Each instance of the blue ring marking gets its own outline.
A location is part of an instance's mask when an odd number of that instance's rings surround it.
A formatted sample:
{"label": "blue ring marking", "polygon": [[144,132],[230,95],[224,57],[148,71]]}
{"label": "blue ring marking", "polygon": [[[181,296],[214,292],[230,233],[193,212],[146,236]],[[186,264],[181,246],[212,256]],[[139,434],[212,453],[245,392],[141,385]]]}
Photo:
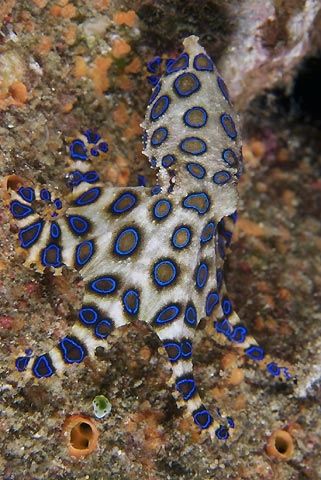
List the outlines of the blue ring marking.
{"label": "blue ring marking", "polygon": [[184,317],[184,323],[185,323],[189,326],[195,328],[197,324],[197,313],[194,305],[192,304],[188,304],[186,307]]}
{"label": "blue ring marking", "polygon": [[96,323],[99,318],[99,315],[96,309],[92,307],[88,306],[83,306],[79,311],[78,315],[81,322],[82,323],[87,326],[88,325],[92,325]]}
{"label": "blue ring marking", "polygon": [[230,336],[230,340],[236,343],[245,343],[243,342],[247,339],[246,338],[248,331],[246,327],[242,325],[239,325],[235,326]]}
{"label": "blue ring marking", "polygon": [[[151,169],[152,168],[156,168],[157,164],[157,159],[154,157],[153,156],[150,160]],[[146,186],[145,178],[144,175],[139,175],[139,177],[143,177],[144,179],[144,183],[139,185],[142,186]],[[145,147],[146,149],[146,146]]]}
{"label": "blue ring marking", "polygon": [[[151,137],[151,144],[153,147],[157,147],[159,146],[167,139],[168,135],[168,129],[164,127],[160,127],[155,130],[154,131]],[[156,137],[160,136],[159,137],[159,138]]]}
{"label": "blue ring marking", "polygon": [[34,210],[29,206],[22,203],[17,200],[13,200],[10,204],[10,211],[13,217],[17,219],[22,219],[34,213]]}
{"label": "blue ring marking", "polygon": [[280,367],[274,362],[270,362],[266,367],[267,370],[271,375],[276,377],[280,375],[281,371]]}
{"label": "blue ring marking", "polygon": [[99,181],[100,178],[97,172],[93,170],[94,171],[89,171],[84,174],[83,177],[83,181],[86,181],[88,183],[94,183],[98,181]]}
{"label": "blue ring marking", "polygon": [[209,271],[208,266],[205,262],[201,262],[199,266],[196,273],[196,284],[197,288],[202,289],[204,288],[206,284],[208,279],[208,275]]}
{"label": "blue ring marking", "polygon": [[147,81],[154,87],[158,84],[160,77],[159,75],[152,75],[147,77]]}
{"label": "blue ring marking", "polygon": [[186,168],[189,173],[195,178],[199,179],[203,179],[204,178],[206,174],[206,170],[205,169],[201,164],[194,162],[190,162],[186,164]]}
{"label": "blue ring marking", "polygon": [[[109,276],[100,276],[88,284],[89,289],[96,293],[100,295],[107,295],[113,293],[116,289],[118,285],[118,284],[117,280],[113,277]],[[108,284],[104,286],[100,285],[99,287],[99,282],[105,282]]]}
{"label": "blue ring marking", "polygon": [[95,202],[99,197],[101,193],[101,189],[98,187],[94,187],[81,194],[74,202],[75,205],[79,206],[83,206],[91,204]]}
{"label": "blue ring marking", "polygon": [[[196,137],[187,137],[181,141],[179,145],[180,150],[184,152],[185,153],[195,156],[197,156],[201,155],[207,151],[207,146],[205,141],[200,138]],[[197,142],[199,146],[197,150],[193,151],[189,148],[188,147],[188,142]]]}
{"label": "blue ring marking", "polygon": [[161,64],[162,62],[162,58],[158,56],[155,57],[147,63],[147,69],[149,73],[156,73],[156,72],[158,68]]}
{"label": "blue ring marking", "polygon": [[[110,334],[111,329],[112,331],[112,323],[110,319],[105,318],[97,323],[95,327],[94,333],[97,338],[106,339]],[[102,329],[103,327],[103,331],[99,331]]]}
{"label": "blue ring marking", "polygon": [[214,321],[214,327],[217,332],[222,334],[229,338],[232,332],[232,328],[230,324],[227,319],[224,318],[224,319],[218,321]]}
{"label": "blue ring marking", "polygon": [[[199,192],[197,193],[193,193],[186,196],[183,201],[183,207],[186,208],[193,209],[197,211],[199,215],[201,215],[205,214],[208,210],[210,206],[210,203],[209,198],[207,194],[203,192]],[[204,203],[203,207],[202,205],[193,204],[193,200],[204,199]]]}
{"label": "blue ring marking", "polygon": [[[176,78],[174,82],[174,90],[177,95],[182,97],[186,97],[191,95],[199,90],[201,86],[201,84],[198,78],[195,74],[188,72],[187,73],[183,73]],[[185,81],[189,81],[190,83],[193,82],[189,90],[184,90],[180,84],[181,83]]]}
{"label": "blue ring marking", "polygon": [[87,160],[87,152],[86,147],[83,141],[79,139],[76,139],[70,144],[69,149],[69,153],[72,160],[76,160],[85,161]]}
{"label": "blue ring marking", "polygon": [[[94,243],[92,240],[88,240],[81,243],[77,245],[75,253],[75,255],[77,266],[83,266],[91,259],[94,252]],[[85,256],[82,257],[81,252],[82,254],[81,250],[84,248],[82,247],[88,247],[88,251]]]}
{"label": "blue ring marking", "polygon": [[90,129],[89,129],[85,131],[84,134],[86,136],[88,143],[93,144],[97,144],[101,137],[98,133]]}
{"label": "blue ring marking", "polygon": [[54,202],[53,202],[56,208],[57,210],[58,208],[58,210],[62,208],[62,203],[60,199],[55,199]]}
{"label": "blue ring marking", "polygon": [[88,220],[83,217],[78,215],[71,215],[66,218],[70,227],[74,234],[78,235],[82,235],[88,232],[90,228],[90,224]]}
{"label": "blue ring marking", "polygon": [[75,170],[71,172],[68,175],[67,181],[69,186],[72,187],[78,186],[80,183],[84,181],[84,175],[79,170]]}
{"label": "blue ring marking", "polygon": [[[186,126],[193,128],[200,128],[206,125],[208,117],[206,110],[202,107],[195,106],[186,111],[183,116],[183,120]],[[189,118],[193,112],[199,112],[202,116],[202,118],[200,122],[196,122]]]}
{"label": "blue ring marking", "polygon": [[229,246],[231,244],[232,236],[232,232],[224,229],[220,233],[221,236],[224,237],[226,244],[226,246]]}
{"label": "blue ring marking", "polygon": [[40,236],[43,228],[44,223],[43,219],[38,221],[24,228],[20,229],[18,236],[20,244],[21,247],[26,249],[30,247],[35,243],[36,243]]}
{"label": "blue ring marking", "polygon": [[[54,244],[50,244],[42,250],[41,257],[41,264],[45,266],[58,268],[58,267],[62,266],[61,248],[58,245]],[[53,256],[52,260],[48,256]]]}
{"label": "blue ring marking", "polygon": [[165,66],[166,68],[171,66],[175,61],[175,58],[169,58],[165,60]]}
{"label": "blue ring marking", "polygon": [[20,187],[17,193],[20,195],[23,200],[29,203],[32,203],[35,199],[35,192],[33,188],[29,187]]}
{"label": "blue ring marking", "polygon": [[177,304],[169,304],[158,312],[154,319],[154,323],[159,326],[169,323],[173,321],[179,316],[181,309],[179,305]]}
{"label": "blue ring marking", "polygon": [[286,381],[287,381],[293,378],[293,380],[296,384],[297,382],[297,378],[295,376],[293,377],[288,370],[288,368],[284,367],[282,367],[283,375],[284,373],[285,377]]}
{"label": "blue ring marking", "polygon": [[223,113],[220,117],[220,121],[223,128],[228,137],[234,140],[237,136],[237,132],[236,129],[235,124],[232,118],[229,114],[225,113]]}
{"label": "blue ring marking", "polygon": [[32,371],[34,375],[38,378],[46,378],[52,376],[55,372],[55,370],[53,366],[50,358],[48,354],[45,354],[38,357],[37,357],[33,364]]}
{"label": "blue ring marking", "polygon": [[25,350],[25,354],[29,357],[32,355],[33,351],[31,348],[28,348]]}
{"label": "blue ring marking", "polygon": [[196,384],[194,379],[190,377],[185,377],[187,378],[183,378],[176,381],[176,388],[182,396],[185,401],[186,401],[193,397],[197,391]]}
{"label": "blue ring marking", "polygon": [[[136,205],[137,201],[137,196],[130,192],[127,192],[123,193],[112,203],[111,208],[112,213],[117,214],[122,214],[129,211]],[[121,202],[125,202],[125,206],[121,207]]]}
{"label": "blue ring marking", "polygon": [[51,193],[46,189],[41,189],[40,194],[40,199],[46,202],[50,202],[51,200]]}
{"label": "blue ring marking", "polygon": [[210,291],[207,296],[206,300],[205,307],[206,316],[210,316],[216,306],[218,305],[219,301],[219,296],[217,292],[215,291]]}
{"label": "blue ring marking", "polygon": [[[202,53],[196,55],[194,59],[193,65],[196,70],[199,71],[213,71],[214,69],[214,65],[211,59],[206,55]],[[205,61],[205,64],[203,66],[202,64],[201,60]]]}
{"label": "blue ring marking", "polygon": [[[153,279],[156,284],[161,287],[164,287],[169,285],[173,283],[175,280],[177,276],[177,267],[173,260],[167,259],[166,260],[162,260],[155,263],[153,269]],[[162,280],[159,276],[159,270],[162,266],[166,266],[165,265],[170,267],[171,271],[171,276],[165,280]]]}
{"label": "blue ring marking", "polygon": [[230,215],[229,214],[229,218],[231,218],[234,224],[235,224],[238,218],[238,215],[237,210],[234,212]]}
{"label": "blue ring marking", "polygon": [[151,104],[155,99],[159,93],[161,88],[161,81],[159,81],[156,85],[153,91],[149,101],[148,103]]}
{"label": "blue ring marking", "polygon": [[178,342],[170,341],[165,341],[164,340],[163,345],[166,351],[170,362],[175,362],[180,359],[181,355],[181,347],[179,343]]}
{"label": "blue ring marking", "polygon": [[224,277],[223,270],[219,268],[218,268],[216,272],[217,289],[220,290],[222,286]]}
{"label": "blue ring marking", "polygon": [[64,362],[69,364],[76,363],[81,363],[86,355],[86,351],[83,346],[75,339],[71,337],[66,336],[59,342],[58,347],[62,353],[63,358]]}
{"label": "blue ring marking", "polygon": [[226,148],[228,149],[224,149],[222,153],[222,158],[225,163],[229,166],[231,167],[235,167],[237,166],[239,162],[238,158],[236,154],[231,148]]}
{"label": "blue ring marking", "polygon": [[153,214],[154,218],[158,220],[162,220],[166,218],[170,213],[172,209],[172,205],[170,201],[166,199],[160,199],[154,204],[153,209]]}
{"label": "blue ring marking", "polygon": [[233,419],[234,418],[227,416],[229,417],[226,417],[227,422],[229,427],[230,428],[234,429],[235,427],[235,423]]}
{"label": "blue ring marking", "polygon": [[[139,244],[140,238],[139,232],[135,228],[131,227],[127,227],[129,228],[125,228],[118,234],[114,244],[114,253],[115,253],[120,256],[126,256],[130,255],[135,251]],[[133,240],[132,244],[125,250],[122,250],[120,245],[123,237],[128,235],[129,233],[130,235]]]}
{"label": "blue ring marking", "polygon": [[224,81],[221,77],[218,76],[217,79],[217,83],[220,90],[225,99],[229,102],[230,101],[229,97],[229,93],[226,85]]}
{"label": "blue ring marking", "polygon": [[213,182],[218,185],[223,185],[227,183],[231,180],[232,176],[231,175],[228,171],[222,170],[223,171],[216,172],[213,177]]}
{"label": "blue ring marking", "polygon": [[192,355],[192,345],[191,341],[187,339],[183,339],[181,342],[181,357],[184,359],[190,359]]}
{"label": "blue ring marking", "polygon": [[193,419],[195,424],[201,429],[206,429],[212,424],[213,420],[212,416],[210,414],[206,408],[202,405],[200,408],[193,412]]}
{"label": "blue ring marking", "polygon": [[50,226],[50,236],[55,240],[59,238],[61,234],[61,230],[59,225],[55,222],[52,222]]}
{"label": "blue ring marking", "polygon": [[99,156],[99,151],[95,148],[91,148],[90,152],[92,156],[97,157]]}
{"label": "blue ring marking", "polygon": [[15,362],[16,369],[20,372],[25,371],[27,367],[30,360],[30,357],[18,357]]}
{"label": "blue ring marking", "polygon": [[104,141],[103,141],[99,143],[98,147],[101,152],[106,153],[108,152],[109,148],[108,143]]}
{"label": "blue ring marking", "polygon": [[162,190],[161,186],[159,185],[155,185],[151,190],[151,196],[153,196],[159,194]]}
{"label": "blue ring marking", "polygon": [[[182,249],[188,246],[191,242],[192,233],[190,228],[186,226],[178,226],[174,231],[172,235],[171,242],[174,247],[178,249]],[[186,237],[184,241],[179,242],[177,238],[178,234],[179,235],[183,233]]]}
{"label": "blue ring marking", "polygon": [[[131,315],[135,315],[138,313],[140,304],[140,299],[138,290],[130,289],[125,292],[124,292],[122,300],[123,302],[123,306],[126,312]],[[134,302],[131,301],[134,300]]]}
{"label": "blue ring marking", "polygon": [[151,121],[155,121],[159,119],[167,110],[169,106],[170,102],[170,99],[168,95],[164,95],[160,97],[159,97],[152,107],[150,114],[150,119]]}
{"label": "blue ring marking", "polygon": [[211,221],[207,223],[207,224],[203,229],[201,234],[200,241],[201,244],[204,244],[212,240],[214,236],[215,232],[216,226],[215,222]]}
{"label": "blue ring marking", "polygon": [[172,62],[168,62],[166,65],[166,73],[167,75],[188,68],[189,64],[189,55],[186,53],[182,53],[178,58],[173,60]]}
{"label": "blue ring marking", "polygon": [[220,427],[215,430],[215,434],[219,441],[220,440],[226,440],[229,438],[229,434],[228,429],[226,426],[220,425]]}
{"label": "blue ring marking", "polygon": [[174,164],[176,161],[175,155],[167,154],[162,159],[161,163],[164,168],[167,168]]}
{"label": "blue ring marking", "polygon": [[147,183],[146,181],[146,177],[143,175],[137,175],[137,178],[138,186],[141,186],[146,187]]}
{"label": "blue ring marking", "polygon": [[225,296],[222,300],[222,308],[224,313],[227,317],[232,313],[233,309],[231,301],[226,297]]}
{"label": "blue ring marking", "polygon": [[72,187],[78,186],[83,180],[84,182],[84,175],[78,170],[73,170],[75,171],[71,171],[68,175],[67,180],[69,186]]}
{"label": "blue ring marking", "polygon": [[244,351],[245,354],[251,359],[256,361],[260,361],[264,359],[265,355],[265,353],[262,347],[256,346],[251,346],[245,350]]}

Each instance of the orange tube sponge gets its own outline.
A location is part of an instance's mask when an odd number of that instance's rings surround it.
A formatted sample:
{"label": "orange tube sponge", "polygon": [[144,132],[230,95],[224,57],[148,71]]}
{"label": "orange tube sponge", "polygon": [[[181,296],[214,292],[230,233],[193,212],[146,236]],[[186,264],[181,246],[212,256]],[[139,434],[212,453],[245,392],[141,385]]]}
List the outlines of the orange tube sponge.
{"label": "orange tube sponge", "polygon": [[94,420],[82,414],[76,414],[67,418],[63,426],[63,434],[67,441],[68,451],[70,455],[78,458],[89,455],[97,448],[99,433]]}
{"label": "orange tube sponge", "polygon": [[293,455],[294,451],[294,445],[292,436],[288,432],[284,430],[279,429],[274,432],[269,438],[267,443],[266,450],[268,455],[277,459],[286,461],[290,459]]}

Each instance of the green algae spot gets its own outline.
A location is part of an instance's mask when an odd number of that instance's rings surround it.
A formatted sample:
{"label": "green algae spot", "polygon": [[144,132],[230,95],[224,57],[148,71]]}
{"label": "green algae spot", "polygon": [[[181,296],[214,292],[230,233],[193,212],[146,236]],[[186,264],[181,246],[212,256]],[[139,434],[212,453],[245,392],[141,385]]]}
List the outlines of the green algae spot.
{"label": "green algae spot", "polygon": [[110,413],[111,411],[111,404],[107,398],[103,395],[99,395],[94,398],[93,403],[94,415],[99,419],[104,417]]}

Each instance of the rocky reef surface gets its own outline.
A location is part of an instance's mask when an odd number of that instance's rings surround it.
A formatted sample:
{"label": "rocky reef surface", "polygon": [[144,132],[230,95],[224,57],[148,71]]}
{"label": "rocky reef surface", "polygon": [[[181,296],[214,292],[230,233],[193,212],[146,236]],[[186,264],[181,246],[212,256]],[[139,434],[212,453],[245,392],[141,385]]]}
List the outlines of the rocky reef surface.
{"label": "rocky reef surface", "polygon": [[[214,343],[209,325],[201,325],[195,350],[196,374],[209,406],[216,398],[234,418],[238,426],[233,440],[224,446],[202,437],[176,405],[167,384],[171,372],[155,335],[142,323],[131,324],[107,353],[98,352],[96,360],[68,370],[62,379],[22,384],[13,359],[28,347],[39,353],[53,345],[72,323],[80,303],[82,283],[76,274],[67,270],[60,278],[47,271],[43,276],[25,268],[17,251],[16,230],[4,205],[0,205],[0,467],[2,480],[60,480],[187,479],[204,480],[247,479],[304,480],[321,478],[321,431],[320,410],[321,388],[321,235],[320,213],[321,197],[321,94],[321,6],[318,0],[217,1],[167,0],[155,1],[79,0],[8,0],[0,4],[0,166],[2,179],[14,172],[30,182],[47,185],[53,191],[67,192],[63,178],[66,142],[79,130],[95,126],[108,141],[111,150],[107,161],[97,163],[105,181],[111,185],[137,185],[138,174],[152,181],[147,159],[141,154],[141,124],[150,90],[145,63],[156,55],[173,56],[180,52],[182,38],[195,33],[216,62],[229,87],[243,127],[245,172],[240,183],[240,216],[226,274],[229,291],[243,321],[268,352],[293,364],[299,382],[296,387],[275,383],[234,351]],[[84,459],[69,455],[66,421],[70,415],[79,414],[94,418],[93,399],[104,394],[111,404],[111,413],[95,421],[99,434],[96,449]],[[0,194],[5,198],[4,182]]]}

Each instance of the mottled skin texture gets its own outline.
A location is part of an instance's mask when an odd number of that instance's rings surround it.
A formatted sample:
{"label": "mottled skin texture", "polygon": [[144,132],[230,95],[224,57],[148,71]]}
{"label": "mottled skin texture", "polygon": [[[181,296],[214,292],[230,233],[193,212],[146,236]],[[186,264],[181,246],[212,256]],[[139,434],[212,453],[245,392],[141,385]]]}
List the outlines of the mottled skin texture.
{"label": "mottled skin texture", "polygon": [[[193,377],[192,344],[196,327],[202,317],[213,318],[216,331],[245,351],[249,358],[258,361],[274,376],[289,378],[288,370],[272,362],[240,323],[227,296],[223,276],[224,251],[229,247],[236,218],[237,194],[236,185],[241,172],[240,140],[232,116],[233,112],[226,87],[203,48],[199,46],[197,37],[189,37],[184,42],[185,52],[169,65],[154,90],[144,124],[146,135],[144,152],[158,171],[158,185],[154,187],[106,188],[100,183],[98,174],[92,168],[93,158],[108,149],[97,134],[88,131],[71,144],[70,153],[73,164],[68,173],[72,191],[65,210],[58,202],[51,204],[48,192],[23,187],[12,194],[11,210],[20,228],[19,238],[21,246],[27,253],[26,265],[35,264],[39,271],[51,266],[58,275],[63,265],[77,269],[85,282],[83,305],[70,334],[48,353],[31,360],[29,355],[17,358],[17,369],[41,379],[63,372],[67,364],[79,363],[88,355],[94,355],[97,346],[106,346],[110,333],[134,319],[149,323],[155,330],[169,355],[176,387],[199,429],[209,431],[212,438],[227,439],[234,426],[233,420],[218,409],[210,414],[203,404]],[[39,213],[38,200],[55,208],[45,208]]]}

